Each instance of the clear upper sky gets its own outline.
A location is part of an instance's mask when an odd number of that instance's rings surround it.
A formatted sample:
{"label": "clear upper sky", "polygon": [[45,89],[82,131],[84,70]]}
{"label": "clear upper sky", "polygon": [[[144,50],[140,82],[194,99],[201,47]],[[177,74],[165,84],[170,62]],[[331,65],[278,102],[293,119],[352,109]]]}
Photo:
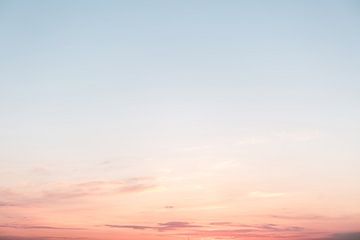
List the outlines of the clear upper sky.
{"label": "clear upper sky", "polygon": [[[6,235],[18,240],[17,236],[93,237],[102,239],[109,234],[117,239],[175,239],[183,239],[183,234],[191,235],[195,239],[235,238],[263,239],[277,238],[309,239],[319,233],[360,232],[360,174],[360,143],[360,2],[347,0],[285,1],[92,1],[8,1],[0,0],[0,240]],[[254,232],[242,231],[245,225],[251,226]],[[87,228],[78,232],[72,228]]]}

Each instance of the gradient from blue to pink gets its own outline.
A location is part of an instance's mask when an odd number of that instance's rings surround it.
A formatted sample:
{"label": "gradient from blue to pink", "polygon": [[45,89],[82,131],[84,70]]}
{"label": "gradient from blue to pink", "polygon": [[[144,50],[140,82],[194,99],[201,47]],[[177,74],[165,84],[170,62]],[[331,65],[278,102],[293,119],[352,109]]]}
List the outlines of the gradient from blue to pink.
{"label": "gradient from blue to pink", "polygon": [[360,225],[359,123],[360,119],[360,5],[357,1],[77,1],[0,1],[0,240],[46,240],[54,238],[77,239],[192,239],[341,239],[359,237]]}

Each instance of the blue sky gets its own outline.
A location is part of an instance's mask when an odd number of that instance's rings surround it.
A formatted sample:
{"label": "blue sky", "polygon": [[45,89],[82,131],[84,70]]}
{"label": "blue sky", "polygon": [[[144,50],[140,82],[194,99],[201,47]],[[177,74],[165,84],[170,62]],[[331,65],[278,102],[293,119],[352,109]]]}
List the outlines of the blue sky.
{"label": "blue sky", "polygon": [[238,131],[257,132],[310,129],[338,132],[351,138],[358,131],[359,113],[359,37],[359,4],[355,1],[270,1],[225,1],[173,1],[136,1],[132,2],[110,1],[101,2],[93,1],[58,1],[44,2],[2,1],[0,18],[1,36],[1,124],[8,135],[2,138],[2,142],[8,142],[5,138],[17,133],[20,141],[37,133],[45,139],[67,131],[78,136],[93,131],[97,134],[110,134],[113,128],[124,136],[122,140],[127,142],[129,138],[148,140],[156,136],[164,141],[169,137],[176,139],[191,132],[200,140],[218,135],[235,139]]}

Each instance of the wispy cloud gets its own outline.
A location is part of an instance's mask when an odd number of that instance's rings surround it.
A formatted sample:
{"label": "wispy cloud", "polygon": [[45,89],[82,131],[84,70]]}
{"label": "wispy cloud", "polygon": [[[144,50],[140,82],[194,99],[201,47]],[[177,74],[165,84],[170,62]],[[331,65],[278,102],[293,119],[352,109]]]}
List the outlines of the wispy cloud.
{"label": "wispy cloud", "polygon": [[194,224],[187,222],[175,221],[171,221],[173,222],[160,223],[158,224],[162,230],[173,230],[187,228],[199,228],[204,226]]}
{"label": "wispy cloud", "polygon": [[38,237],[40,236],[34,237],[22,236],[4,235],[0,235],[0,240],[83,240],[88,239],[90,238],[86,238],[66,237]]}
{"label": "wispy cloud", "polygon": [[285,215],[277,214],[274,214],[270,215],[261,215],[261,217],[268,217],[276,219],[293,220],[305,220],[303,221],[310,220],[308,221],[315,220],[327,221],[330,220],[341,220],[358,219],[360,216],[359,214],[341,215],[336,216],[318,215],[299,215],[293,214]]}
{"label": "wispy cloud", "polygon": [[48,240],[47,238],[41,237],[30,237],[14,236],[0,236],[0,240]]}
{"label": "wispy cloud", "polygon": [[300,239],[305,240],[307,235],[313,234],[305,229],[305,228],[297,226],[282,226],[274,224],[252,225],[240,224],[228,222],[214,222],[210,225],[215,225],[211,228],[197,229],[196,230],[184,233],[183,235],[187,235],[202,238],[207,237],[211,238],[232,239],[257,238],[267,239],[269,238],[273,239],[277,238],[282,239]]}
{"label": "wispy cloud", "polygon": [[156,227],[149,226],[137,225],[120,225],[109,224],[105,225],[106,227],[115,228],[122,228],[129,229],[140,230],[153,229],[157,230],[160,228]]}
{"label": "wispy cloud", "polygon": [[24,225],[10,224],[6,224],[4,225],[0,225],[0,228],[7,228],[24,229],[42,229],[59,230],[84,230],[84,228],[79,228],[61,227],[48,226],[40,225]]}
{"label": "wispy cloud", "polygon": [[204,226],[193,224],[188,222],[176,221],[171,221],[173,222],[159,223],[155,226],[134,225],[114,225],[110,224],[106,225],[105,226],[113,228],[127,228],[137,230],[145,230],[149,229],[152,230],[165,231],[169,231],[181,229],[197,228],[204,227]]}
{"label": "wispy cloud", "polygon": [[360,232],[348,232],[346,233],[337,233],[333,234],[327,238],[322,239],[324,240],[359,240],[360,238]]}
{"label": "wispy cloud", "polygon": [[10,189],[4,188],[0,188],[0,195],[2,199],[2,201],[0,201],[0,207],[12,207],[21,205],[20,202],[21,198],[22,200],[24,196],[21,194]]}
{"label": "wispy cloud", "polygon": [[156,187],[156,184],[154,183],[154,179],[144,178],[130,178],[130,179],[111,181],[97,181],[85,182],[74,184],[69,185],[61,186],[54,190],[43,191],[43,197],[48,198],[62,199],[63,198],[73,198],[92,195],[118,194],[127,193],[131,193],[142,192]]}
{"label": "wispy cloud", "polygon": [[1,201],[0,203],[0,207],[5,207],[18,206],[14,203],[8,202],[5,202]]}
{"label": "wispy cloud", "polygon": [[101,195],[116,195],[136,193],[147,191],[158,187],[154,178],[129,178],[129,179],[106,181],[95,181],[75,183],[65,184],[53,184],[46,189],[42,189],[37,191],[24,193],[19,190],[17,191],[6,189],[0,189],[0,194],[5,201],[0,202],[0,207],[21,206],[44,204],[50,202],[55,203],[61,201],[69,200],[79,198]]}
{"label": "wispy cloud", "polygon": [[327,219],[328,217],[317,215],[269,215],[269,217],[277,219],[295,220],[312,220]]}
{"label": "wispy cloud", "polygon": [[250,225],[237,223],[225,222],[212,222],[208,224],[197,224],[188,222],[176,221],[172,221],[164,223],[159,223],[156,225],[106,225],[107,227],[116,228],[124,228],[136,230],[140,230],[167,231],[174,231],[174,234],[194,236],[199,237],[224,238],[228,238],[239,239],[246,236],[266,236],[275,236],[273,235],[292,237],[301,235],[303,236],[309,233],[305,228],[298,226],[284,226],[273,224],[268,224]]}

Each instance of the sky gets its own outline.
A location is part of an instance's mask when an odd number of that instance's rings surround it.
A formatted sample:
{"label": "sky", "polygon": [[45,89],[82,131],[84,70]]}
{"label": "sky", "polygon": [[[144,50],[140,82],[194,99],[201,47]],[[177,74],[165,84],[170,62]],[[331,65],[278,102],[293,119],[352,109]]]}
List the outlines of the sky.
{"label": "sky", "polygon": [[66,0],[40,1],[0,0],[0,240],[230,240],[360,240],[360,234],[360,80],[360,2],[347,0],[288,1],[182,0],[124,1]]}

